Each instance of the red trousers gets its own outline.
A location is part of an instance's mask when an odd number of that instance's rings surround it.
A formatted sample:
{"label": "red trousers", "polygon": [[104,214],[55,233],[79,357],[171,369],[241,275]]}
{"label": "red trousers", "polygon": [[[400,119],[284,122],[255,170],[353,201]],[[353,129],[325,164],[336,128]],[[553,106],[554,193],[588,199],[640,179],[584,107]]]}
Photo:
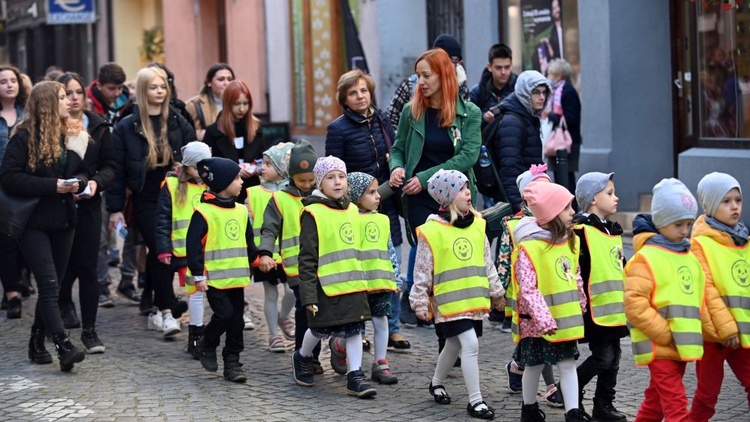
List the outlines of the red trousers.
{"label": "red trousers", "polygon": [[748,404],[750,408],[750,349],[731,349],[723,347],[720,343],[704,342],[704,354],[702,360],[697,362],[696,371],[697,385],[690,413],[690,422],[707,422],[714,414],[724,375],[724,362],[726,361],[744,388],[748,397]]}
{"label": "red trousers", "polygon": [[688,421],[688,402],[683,382],[683,378],[687,362],[664,359],[657,359],[648,365],[651,377],[645,392],[645,396],[634,422],[659,422],[663,420],[667,422],[681,422]]}

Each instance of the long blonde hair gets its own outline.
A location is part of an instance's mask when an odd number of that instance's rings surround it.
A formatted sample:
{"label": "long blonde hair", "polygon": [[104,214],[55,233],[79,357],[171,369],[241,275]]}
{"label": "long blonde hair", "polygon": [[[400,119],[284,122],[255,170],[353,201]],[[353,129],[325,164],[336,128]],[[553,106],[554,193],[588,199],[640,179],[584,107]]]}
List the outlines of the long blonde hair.
{"label": "long blonde hair", "polygon": [[[153,169],[157,167],[169,165],[173,160],[172,148],[169,143],[168,138],[169,99],[171,95],[166,73],[161,69],[157,67],[151,67],[139,70],[136,77],[136,99],[139,106],[139,113],[144,134],[148,144],[147,165],[149,169]],[[160,115],[160,132],[157,136],[154,132],[148,112],[148,87],[156,77],[161,78],[166,87],[166,94],[165,99],[161,106]]]}
{"label": "long blonde hair", "polygon": [[28,152],[28,165],[31,172],[35,172],[38,162],[43,162],[45,166],[49,167],[59,160],[62,154],[61,137],[64,133],[68,118],[60,117],[59,108],[60,100],[59,96],[61,89],[64,94],[64,87],[61,83],[53,81],[45,81],[39,83],[32,88],[21,123],[14,128],[13,133],[19,128],[23,128],[29,131]]}

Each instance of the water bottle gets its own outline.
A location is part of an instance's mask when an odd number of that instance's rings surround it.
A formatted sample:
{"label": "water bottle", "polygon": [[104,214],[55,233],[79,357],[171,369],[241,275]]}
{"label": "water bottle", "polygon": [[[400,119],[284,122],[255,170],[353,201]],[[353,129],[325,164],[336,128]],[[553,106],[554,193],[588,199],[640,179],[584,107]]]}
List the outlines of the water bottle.
{"label": "water bottle", "polygon": [[490,167],[491,163],[487,148],[485,145],[482,145],[481,148],[478,162],[480,166],[480,167],[485,168]]}

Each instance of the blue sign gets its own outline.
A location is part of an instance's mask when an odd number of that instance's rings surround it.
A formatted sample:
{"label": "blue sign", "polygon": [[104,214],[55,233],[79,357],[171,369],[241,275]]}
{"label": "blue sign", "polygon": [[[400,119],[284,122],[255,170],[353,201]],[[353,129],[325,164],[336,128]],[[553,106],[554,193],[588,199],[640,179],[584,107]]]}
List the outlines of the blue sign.
{"label": "blue sign", "polygon": [[94,0],[47,0],[47,24],[87,24],[96,22],[96,17]]}

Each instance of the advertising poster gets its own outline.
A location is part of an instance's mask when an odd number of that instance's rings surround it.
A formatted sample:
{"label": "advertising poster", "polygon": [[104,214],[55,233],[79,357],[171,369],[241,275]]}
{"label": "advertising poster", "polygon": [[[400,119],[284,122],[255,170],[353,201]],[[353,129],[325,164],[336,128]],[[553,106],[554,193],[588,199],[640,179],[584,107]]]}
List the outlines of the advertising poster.
{"label": "advertising poster", "polygon": [[524,61],[523,65],[524,69],[534,69],[546,75],[547,66],[550,61],[557,58],[565,58],[563,42],[563,28],[561,0],[522,0],[521,4],[523,35]]}

